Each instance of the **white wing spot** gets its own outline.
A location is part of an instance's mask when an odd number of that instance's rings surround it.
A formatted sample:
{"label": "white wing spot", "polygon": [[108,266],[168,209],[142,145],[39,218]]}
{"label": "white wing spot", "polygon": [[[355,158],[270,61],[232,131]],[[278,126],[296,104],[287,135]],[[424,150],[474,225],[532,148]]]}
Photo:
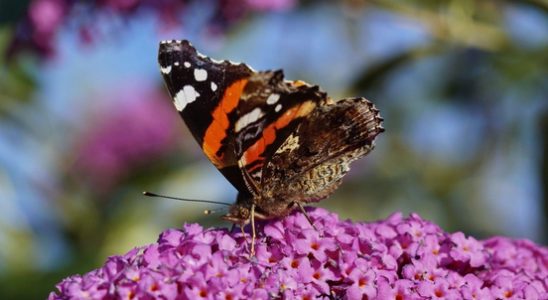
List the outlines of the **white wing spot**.
{"label": "white wing spot", "polygon": [[187,61],[185,61],[184,64],[185,67],[188,68],[192,65]]}
{"label": "white wing spot", "polygon": [[282,105],[280,104],[279,104],[275,107],[275,111],[278,112],[282,109]]}
{"label": "white wing spot", "polygon": [[211,89],[212,91],[216,91],[217,89],[217,85],[213,82],[211,82]]}
{"label": "white wing spot", "polygon": [[255,108],[255,109],[241,117],[236,123],[235,126],[235,131],[238,132],[250,124],[256,121],[261,118],[264,114],[260,108]]}
{"label": "white wing spot", "polygon": [[175,66],[179,66],[179,62],[177,61],[172,64]]}
{"label": "white wing spot", "polygon": [[171,72],[172,66],[170,65],[166,67],[160,67],[160,69],[161,73],[165,74],[169,74]]}
{"label": "white wing spot", "polygon": [[207,75],[208,75],[206,70],[204,69],[194,69],[194,74],[195,80],[199,82],[204,81],[207,79]]}
{"label": "white wing spot", "polygon": [[273,93],[275,94],[270,94],[266,101],[266,102],[268,105],[272,105],[279,101],[280,95],[278,94]]}
{"label": "white wing spot", "polygon": [[294,136],[292,133],[277,151],[276,149],[276,153],[280,153],[288,151],[290,152],[298,148],[299,146],[299,136]]}
{"label": "white wing spot", "polygon": [[200,96],[198,92],[197,93],[193,86],[189,85],[185,85],[182,90],[181,90],[176,94],[174,98],[174,102],[175,106],[178,111],[183,111],[187,104],[188,104],[194,101]]}
{"label": "white wing spot", "polygon": [[262,169],[259,169],[259,171],[254,172],[251,174],[250,175],[258,181],[262,178]]}

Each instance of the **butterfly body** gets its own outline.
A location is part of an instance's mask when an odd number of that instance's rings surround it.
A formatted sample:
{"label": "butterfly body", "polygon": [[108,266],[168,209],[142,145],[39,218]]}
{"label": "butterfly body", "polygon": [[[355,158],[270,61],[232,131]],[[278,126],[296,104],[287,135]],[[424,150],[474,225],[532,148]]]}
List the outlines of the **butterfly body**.
{"label": "butterfly body", "polygon": [[286,216],[294,209],[308,203],[320,201],[330,195],[340,184],[343,177],[348,171],[352,162],[373,150],[375,137],[383,131],[382,119],[373,104],[364,98],[351,98],[334,101],[316,86],[300,81],[285,81],[282,70],[258,72],[243,63],[238,64],[227,61],[215,61],[197,52],[188,41],[173,40],[160,42],[159,61],[161,71],[176,108],[208,158],[239,192],[237,200],[223,218],[239,224],[246,224],[254,218],[267,219]]}

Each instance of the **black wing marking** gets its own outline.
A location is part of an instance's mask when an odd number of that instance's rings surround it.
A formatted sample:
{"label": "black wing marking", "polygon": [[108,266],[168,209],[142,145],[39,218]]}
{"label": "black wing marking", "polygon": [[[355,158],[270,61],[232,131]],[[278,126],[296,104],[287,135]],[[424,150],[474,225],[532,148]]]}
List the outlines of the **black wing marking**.
{"label": "black wing marking", "polygon": [[199,95],[195,100],[187,104],[179,113],[201,147],[205,132],[212,121],[212,112],[219,104],[227,87],[236,81],[251,76],[254,72],[250,67],[242,63],[238,64],[227,61],[215,61],[201,54],[186,40],[173,40],[160,42],[158,59],[162,74],[170,94],[173,100],[187,86],[192,87]]}

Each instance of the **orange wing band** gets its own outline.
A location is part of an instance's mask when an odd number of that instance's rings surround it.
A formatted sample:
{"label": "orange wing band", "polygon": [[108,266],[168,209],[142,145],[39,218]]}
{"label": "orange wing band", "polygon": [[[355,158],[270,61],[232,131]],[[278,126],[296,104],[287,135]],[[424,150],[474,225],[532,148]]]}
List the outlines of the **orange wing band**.
{"label": "orange wing band", "polygon": [[222,145],[222,141],[226,138],[229,125],[228,114],[232,112],[237,106],[246,84],[247,84],[247,79],[242,79],[235,82],[228,87],[219,103],[212,113],[213,120],[209,127],[207,128],[204,136],[202,148],[206,155],[214,165],[218,168],[224,167],[223,158],[222,154],[218,156],[217,153]]}
{"label": "orange wing band", "polygon": [[[265,151],[267,147],[275,141],[276,137],[276,131],[285,127],[292,121],[297,118],[302,117],[307,115],[315,108],[316,104],[312,101],[306,101],[299,105],[292,107],[285,112],[274,122],[270,124],[263,130],[262,137],[258,140],[250,147],[245,151],[241,160],[243,165],[246,166],[253,163],[258,160],[263,160],[261,156]],[[252,169],[255,170],[262,165],[257,163]]]}

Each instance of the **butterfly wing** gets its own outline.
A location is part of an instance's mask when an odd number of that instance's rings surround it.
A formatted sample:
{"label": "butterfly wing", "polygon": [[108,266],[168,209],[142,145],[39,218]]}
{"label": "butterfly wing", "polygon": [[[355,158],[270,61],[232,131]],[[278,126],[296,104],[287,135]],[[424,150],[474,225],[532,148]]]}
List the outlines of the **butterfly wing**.
{"label": "butterfly wing", "polygon": [[364,98],[349,98],[317,107],[282,144],[266,162],[263,172],[264,178],[270,181],[262,183],[266,193],[272,195],[272,199],[282,199],[286,202],[313,202],[321,200],[329,195],[338,187],[343,177],[350,170],[350,163],[369,153],[373,149],[375,136],[384,131],[382,124],[382,119],[374,105]]}
{"label": "butterfly wing", "polygon": [[282,71],[256,72],[244,64],[236,64],[226,61],[218,62],[198,53],[188,41],[164,41],[160,43],[159,62],[162,74],[176,108],[207,157],[236,188],[241,193],[249,195],[256,194],[261,180],[261,172],[265,157],[270,157],[274,151],[310,112],[326,100],[326,95],[316,86],[311,86],[301,81],[285,81]]}
{"label": "butterfly wing", "polygon": [[245,191],[246,186],[237,165],[237,160],[234,154],[229,117],[235,110],[248,78],[255,72],[245,64],[235,64],[227,61],[216,62],[201,54],[187,41],[172,40],[160,42],[158,59],[162,75],[177,110],[192,134],[208,158],[237,189]]}

